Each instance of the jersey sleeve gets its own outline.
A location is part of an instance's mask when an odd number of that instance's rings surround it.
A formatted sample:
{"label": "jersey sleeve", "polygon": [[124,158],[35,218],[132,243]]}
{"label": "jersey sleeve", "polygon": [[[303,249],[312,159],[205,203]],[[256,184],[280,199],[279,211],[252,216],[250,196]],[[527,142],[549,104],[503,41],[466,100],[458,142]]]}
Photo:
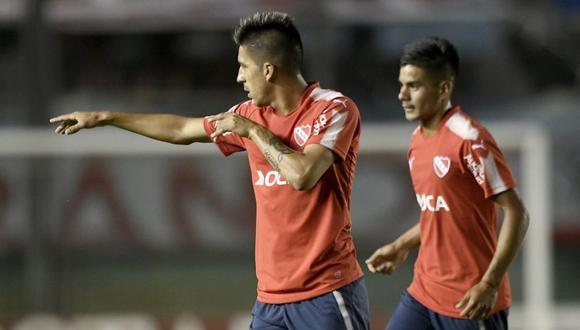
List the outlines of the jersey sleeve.
{"label": "jersey sleeve", "polygon": [[314,122],[313,127],[313,132],[306,144],[320,144],[331,150],[343,160],[344,160],[354,140],[357,139],[360,133],[360,115],[358,109],[352,100],[344,97],[340,97],[331,101],[327,107],[321,112]]}
{"label": "jersey sleeve", "polygon": [[473,140],[468,139],[463,141],[462,152],[463,167],[472,174],[476,181],[484,191],[485,199],[515,187],[516,181],[503,154],[490,134],[485,129],[481,129],[477,139]]}
{"label": "jersey sleeve", "polygon": [[[219,136],[215,142],[216,145],[223,154],[227,156],[236,152],[240,152],[246,150],[245,143],[244,139],[236,134],[229,132],[223,134]],[[243,116],[247,113],[247,103],[242,103],[234,106],[227,111],[230,112],[234,112],[239,114]],[[206,116],[203,123],[207,136],[211,136],[216,129],[215,123],[210,122]]]}

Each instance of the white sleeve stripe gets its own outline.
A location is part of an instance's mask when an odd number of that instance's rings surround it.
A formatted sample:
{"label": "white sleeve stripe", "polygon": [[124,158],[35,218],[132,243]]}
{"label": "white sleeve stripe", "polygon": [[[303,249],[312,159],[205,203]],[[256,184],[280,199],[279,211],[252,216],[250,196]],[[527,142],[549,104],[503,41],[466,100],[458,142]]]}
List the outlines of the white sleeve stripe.
{"label": "white sleeve stripe", "polygon": [[338,134],[343,130],[347,118],[348,112],[339,112],[333,109],[332,114],[332,118],[330,123],[320,143],[322,145],[330,149],[333,149],[337,139]]}
{"label": "white sleeve stripe", "polygon": [[486,177],[486,181],[490,188],[493,195],[505,191],[507,187],[498,170],[496,165],[495,158],[491,152],[487,157],[480,159],[484,167],[484,172]]}
{"label": "white sleeve stripe", "polygon": [[342,316],[347,330],[354,330],[353,324],[348,311],[346,307],[345,302],[343,298],[341,293],[336,290],[332,292]]}
{"label": "white sleeve stripe", "polygon": [[336,98],[345,96],[342,93],[327,89],[323,89],[318,87],[311,92],[310,97],[315,101],[324,100],[329,101]]}

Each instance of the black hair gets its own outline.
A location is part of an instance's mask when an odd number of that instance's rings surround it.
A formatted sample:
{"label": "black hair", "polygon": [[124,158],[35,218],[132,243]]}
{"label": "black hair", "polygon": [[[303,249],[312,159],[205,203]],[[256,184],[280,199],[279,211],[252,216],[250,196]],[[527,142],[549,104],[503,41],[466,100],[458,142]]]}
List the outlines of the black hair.
{"label": "black hair", "polygon": [[459,56],[457,50],[453,44],[447,40],[439,37],[429,37],[419,39],[406,45],[400,60],[400,66],[411,65],[418,66],[441,79],[455,79],[459,72]]}
{"label": "black hair", "polygon": [[277,66],[280,70],[291,72],[299,72],[302,66],[303,56],[303,47],[300,35],[295,25],[293,20],[288,14],[274,11],[272,12],[259,12],[247,17],[241,19],[239,24],[234,31],[233,38],[236,45],[247,47],[250,52],[255,55],[263,62],[271,62]]}

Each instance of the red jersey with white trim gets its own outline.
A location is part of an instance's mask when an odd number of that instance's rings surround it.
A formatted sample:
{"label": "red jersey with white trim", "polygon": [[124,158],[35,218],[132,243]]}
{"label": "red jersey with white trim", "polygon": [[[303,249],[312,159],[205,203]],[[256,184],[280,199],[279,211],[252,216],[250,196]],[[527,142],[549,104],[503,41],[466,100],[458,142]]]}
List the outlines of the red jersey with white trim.
{"label": "red jersey with white trim", "polygon": [[[253,141],[231,133],[222,134],[216,143],[220,150],[226,155],[243,150],[247,150],[257,207],[255,251],[258,301],[276,304],[300,301],[330,292],[354,281],[363,275],[357,260],[351,233],[350,200],[359,144],[360,126],[360,115],[353,101],[336,91],[321,89],[316,82],[307,87],[298,107],[286,116],[277,114],[271,107],[257,107],[250,101],[238,104],[229,110],[250,119],[268,129],[287,146],[301,152],[308,144],[321,144],[335,153],[335,161],[310,191],[297,191],[270,165]],[[204,123],[208,137],[216,128],[206,119]]]}
{"label": "red jersey with white trim", "polygon": [[[421,243],[412,282],[408,290],[411,295],[428,308],[443,315],[460,318],[461,309],[454,308],[468,290],[480,281],[491,261],[496,250],[497,232],[496,205],[490,197],[514,187],[516,184],[504,157],[490,133],[456,105],[445,114],[436,132],[430,136],[425,135],[419,126],[412,135],[408,157],[412,182],[421,211],[420,224],[420,235]],[[509,307],[511,303],[509,280],[507,274],[500,283],[498,301],[492,313]]]}

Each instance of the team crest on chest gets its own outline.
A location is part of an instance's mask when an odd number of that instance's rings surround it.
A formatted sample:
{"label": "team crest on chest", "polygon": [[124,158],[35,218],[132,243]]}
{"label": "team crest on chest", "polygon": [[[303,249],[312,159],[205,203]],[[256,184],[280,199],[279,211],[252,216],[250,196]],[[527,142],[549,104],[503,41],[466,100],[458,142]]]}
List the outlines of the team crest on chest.
{"label": "team crest on chest", "polygon": [[435,156],[433,159],[433,164],[434,170],[437,176],[441,178],[443,178],[449,171],[451,163],[449,157],[439,156]]}
{"label": "team crest on chest", "polygon": [[311,133],[311,125],[303,125],[295,127],[293,137],[294,135],[294,139],[299,146],[304,146],[304,145],[308,139]]}

